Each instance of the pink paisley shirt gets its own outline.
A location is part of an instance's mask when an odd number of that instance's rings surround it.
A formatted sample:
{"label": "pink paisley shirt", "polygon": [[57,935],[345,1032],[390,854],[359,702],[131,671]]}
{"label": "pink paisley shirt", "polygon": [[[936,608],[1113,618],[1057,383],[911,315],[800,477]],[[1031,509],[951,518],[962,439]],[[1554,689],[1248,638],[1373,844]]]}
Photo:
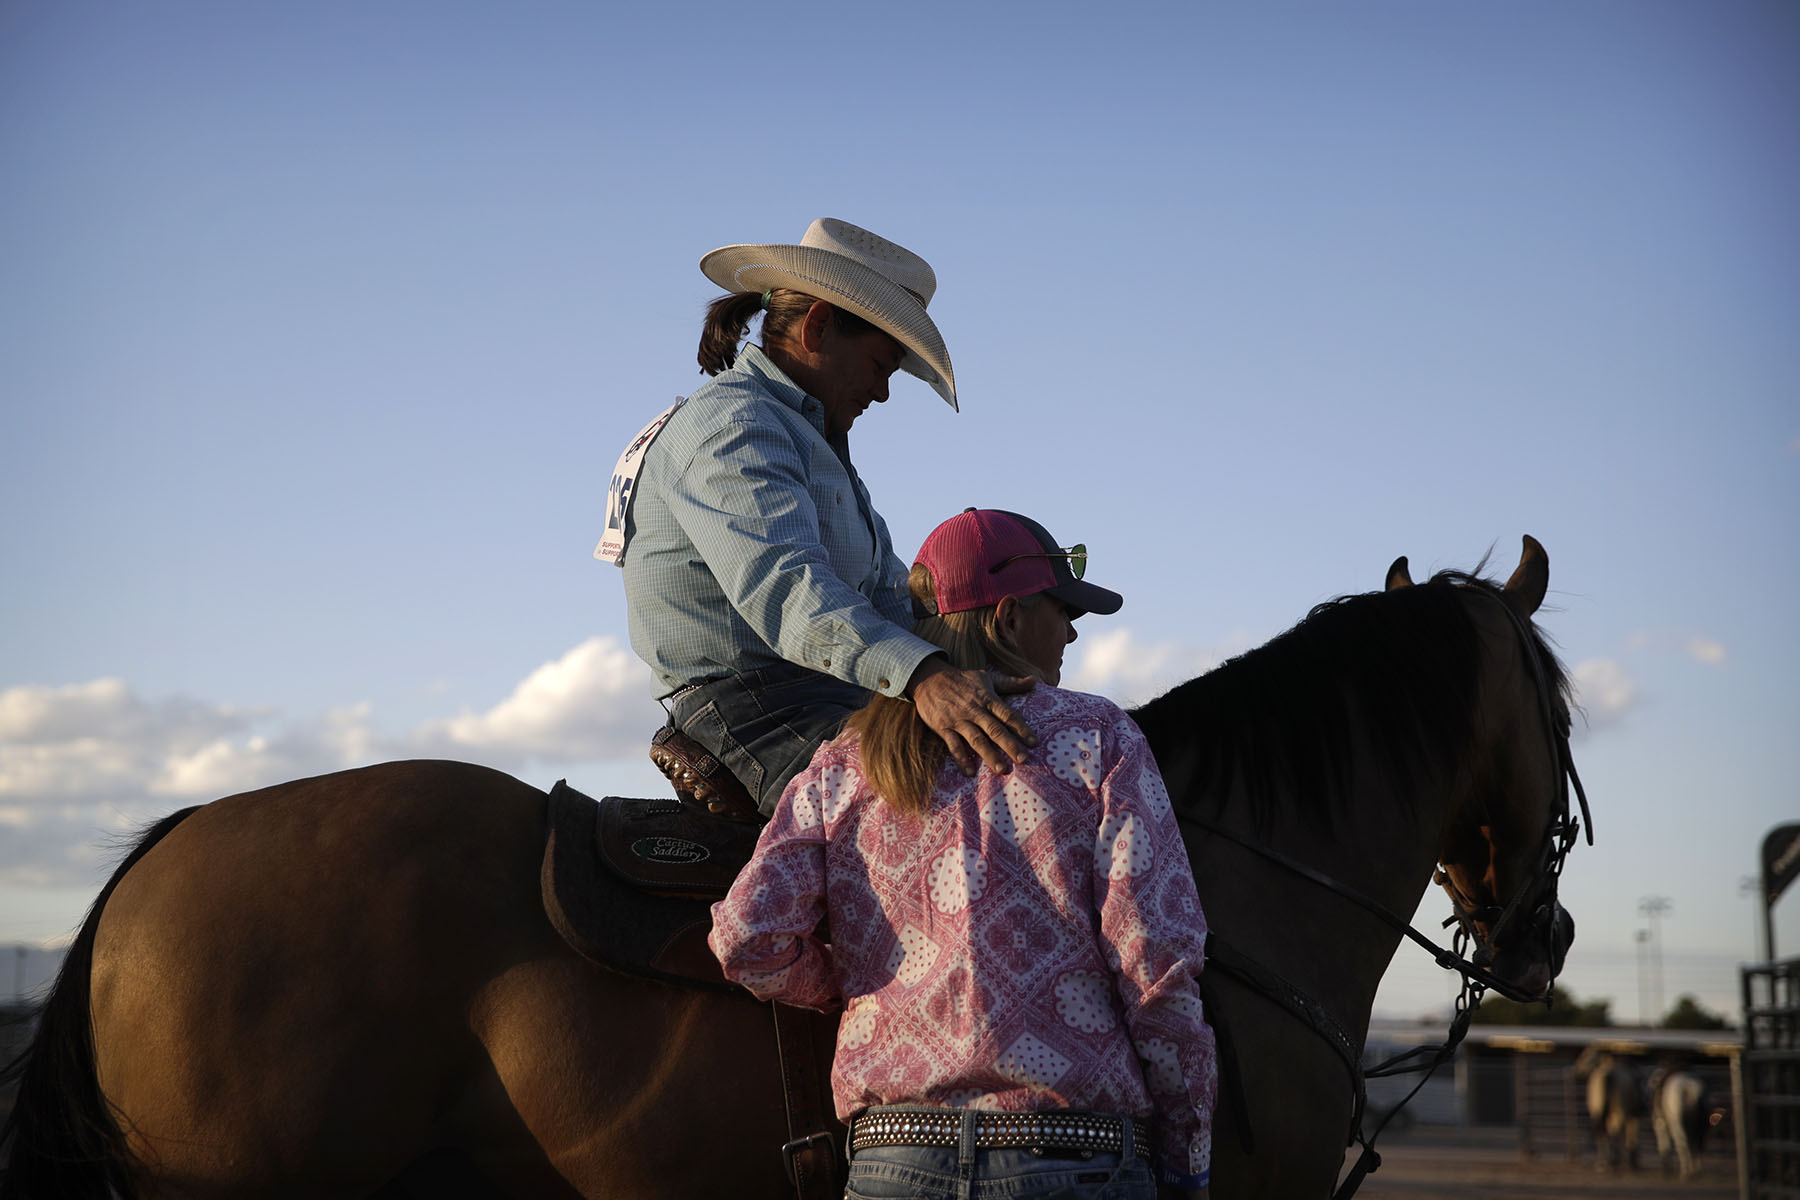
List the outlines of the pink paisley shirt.
{"label": "pink paisley shirt", "polygon": [[[1190,868],[1162,779],[1140,730],[1122,710],[1102,698],[1041,685],[1013,702],[1039,736],[1039,747],[1007,776],[983,769],[971,780],[946,763],[926,815],[902,816],[876,796],[861,775],[854,734],[826,744],[788,786],[748,865],[714,911],[710,942],[727,975],[760,997],[828,1011],[843,1003],[832,1081],[838,1116],[846,1120],[871,1105],[909,1103],[1010,1110],[1078,1108],[1157,1118],[1162,1167],[1199,1182],[1207,1176],[1217,1075],[1215,1048],[1196,983],[1206,929]],[[814,935],[828,914],[830,943]]]}

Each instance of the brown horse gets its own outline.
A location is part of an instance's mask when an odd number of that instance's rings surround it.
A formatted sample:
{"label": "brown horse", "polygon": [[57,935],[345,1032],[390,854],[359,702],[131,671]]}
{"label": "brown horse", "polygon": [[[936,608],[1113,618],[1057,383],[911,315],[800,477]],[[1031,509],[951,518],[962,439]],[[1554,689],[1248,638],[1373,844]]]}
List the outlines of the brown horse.
{"label": "brown horse", "polygon": [[[777,1149],[788,1138],[768,1008],[746,998],[661,985],[592,966],[561,943],[539,903],[546,795],[505,775],[467,764],[405,761],[280,785],[170,816],[149,832],[115,872],[73,945],[23,1069],[1,1197],[648,1197],[792,1195]],[[1406,915],[1440,864],[1495,974],[1529,994],[1547,990],[1572,932],[1553,890],[1561,855],[1545,856],[1559,817],[1564,676],[1528,619],[1545,594],[1548,561],[1530,538],[1518,570],[1504,587],[1452,572],[1412,587],[1400,560],[1385,591],[1326,604],[1274,642],[1174,691],[1137,712],[1185,816],[1195,873],[1213,929],[1314,999],[1360,1047],[1376,988],[1401,935],[1331,890],[1251,851],[1237,837],[1284,853]],[[1266,995],[1224,978],[1211,982],[1217,1018],[1229,1027],[1235,1097],[1216,1117],[1215,1196],[1323,1197],[1341,1164],[1353,1095],[1338,1052]]]}

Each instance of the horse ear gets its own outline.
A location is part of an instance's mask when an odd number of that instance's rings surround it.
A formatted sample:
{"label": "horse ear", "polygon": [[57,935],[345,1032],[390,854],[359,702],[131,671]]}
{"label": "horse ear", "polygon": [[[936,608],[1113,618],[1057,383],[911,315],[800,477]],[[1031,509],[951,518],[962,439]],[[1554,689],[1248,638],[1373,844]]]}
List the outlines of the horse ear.
{"label": "horse ear", "polygon": [[1528,618],[1537,611],[1546,596],[1548,581],[1548,559],[1546,551],[1536,539],[1527,534],[1523,538],[1521,562],[1504,587],[1503,594],[1506,601],[1519,616]]}
{"label": "horse ear", "polygon": [[1414,585],[1408,569],[1408,561],[1406,556],[1399,556],[1388,569],[1385,585],[1385,590],[1391,591],[1395,589]]}

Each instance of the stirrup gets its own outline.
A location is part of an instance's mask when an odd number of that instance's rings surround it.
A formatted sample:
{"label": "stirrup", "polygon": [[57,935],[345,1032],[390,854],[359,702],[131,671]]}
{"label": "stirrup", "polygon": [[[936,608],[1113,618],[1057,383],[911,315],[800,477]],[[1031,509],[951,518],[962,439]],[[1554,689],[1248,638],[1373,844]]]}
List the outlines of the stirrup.
{"label": "stirrup", "polygon": [[654,734],[648,756],[672,783],[682,797],[704,805],[713,813],[735,817],[760,819],[760,812],[743,785],[728,768],[699,744],[672,725],[665,725]]}

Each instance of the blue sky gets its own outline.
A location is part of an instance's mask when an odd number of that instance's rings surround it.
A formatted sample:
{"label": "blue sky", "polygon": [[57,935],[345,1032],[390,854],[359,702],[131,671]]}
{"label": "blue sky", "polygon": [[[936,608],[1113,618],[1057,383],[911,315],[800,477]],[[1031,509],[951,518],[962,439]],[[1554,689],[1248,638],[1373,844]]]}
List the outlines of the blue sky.
{"label": "blue sky", "polygon": [[[1491,545],[1503,573],[1530,532],[1552,556],[1550,631],[1583,684],[1589,723],[1576,746],[1599,836],[1570,860],[1563,891],[1581,929],[1565,982],[1637,1016],[1639,900],[1665,895],[1663,991],[1735,1007],[1735,963],[1756,957],[1754,902],[1738,893],[1766,829],[1800,815],[1796,520],[1800,503],[1800,16],[1788,3],[911,5],[902,15],[858,8],[440,3],[113,6],[16,0],[0,9],[0,942],[54,939],[76,923],[112,856],[108,836],[176,806],[284,778],[417,752],[453,755],[594,792],[660,793],[641,748],[661,715],[628,648],[617,572],[592,560],[610,467],[627,437],[698,378],[692,359],[708,285],[695,261],[721,243],[795,240],[817,215],[864,224],[931,259],[963,412],[908,379],[854,431],[857,461],[903,549],[966,504],[1014,507],[1093,547],[1093,574],[1128,597],[1117,617],[1088,620],[1066,679],[1129,702],[1271,637],[1324,597],[1378,587],[1388,562],[1470,567]],[[1403,949],[1379,1007],[1406,1016],[1448,1000],[1444,974]],[[1777,916],[1786,949],[1800,947],[1792,901]]]}

